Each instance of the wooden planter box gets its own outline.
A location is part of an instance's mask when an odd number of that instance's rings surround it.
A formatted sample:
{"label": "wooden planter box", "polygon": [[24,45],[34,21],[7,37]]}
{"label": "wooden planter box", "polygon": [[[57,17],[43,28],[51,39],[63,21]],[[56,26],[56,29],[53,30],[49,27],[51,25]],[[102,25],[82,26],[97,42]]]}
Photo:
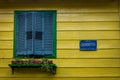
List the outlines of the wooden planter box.
{"label": "wooden planter box", "polygon": [[[55,74],[56,74],[56,70],[57,66],[54,64],[47,64],[48,70],[50,71],[48,71],[45,69],[44,69],[45,65],[41,63],[42,64],[11,64],[7,65],[10,66],[12,70],[12,74],[14,74],[14,69],[17,68],[40,68],[41,71],[50,72],[50,73]],[[42,70],[43,68],[44,70]]]}

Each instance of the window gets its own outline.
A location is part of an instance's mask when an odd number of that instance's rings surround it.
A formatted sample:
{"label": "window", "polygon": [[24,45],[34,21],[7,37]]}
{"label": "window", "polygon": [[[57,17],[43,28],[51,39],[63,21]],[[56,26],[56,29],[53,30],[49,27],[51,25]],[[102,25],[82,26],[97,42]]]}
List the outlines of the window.
{"label": "window", "polygon": [[56,11],[15,11],[15,17],[14,21],[15,19],[14,36],[14,57],[40,57],[55,58],[56,56]]}

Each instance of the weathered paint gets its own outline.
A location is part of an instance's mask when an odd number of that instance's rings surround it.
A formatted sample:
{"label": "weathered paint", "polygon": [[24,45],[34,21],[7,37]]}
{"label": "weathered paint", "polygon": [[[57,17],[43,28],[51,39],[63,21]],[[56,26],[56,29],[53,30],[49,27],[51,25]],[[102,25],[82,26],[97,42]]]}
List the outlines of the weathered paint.
{"label": "weathered paint", "polygon": [[[27,80],[79,80],[119,80],[120,78],[120,21],[120,1],[118,0],[62,0],[54,0],[50,1],[48,0],[44,0],[36,2],[33,3],[32,0],[29,0],[29,2],[22,0],[8,0],[8,2],[4,0],[1,0],[0,3],[0,80],[22,80],[20,79]],[[8,66],[13,57],[13,34],[14,28],[13,30],[14,24],[14,10],[57,10],[57,59],[53,59],[54,62],[58,65],[57,74],[55,75],[51,75],[47,73],[42,72],[37,69],[16,69],[14,75],[12,75],[11,70]],[[79,41],[84,39],[86,40],[88,39],[92,40],[93,39],[97,40],[98,44],[98,50],[96,51],[80,51],[79,48]]]}

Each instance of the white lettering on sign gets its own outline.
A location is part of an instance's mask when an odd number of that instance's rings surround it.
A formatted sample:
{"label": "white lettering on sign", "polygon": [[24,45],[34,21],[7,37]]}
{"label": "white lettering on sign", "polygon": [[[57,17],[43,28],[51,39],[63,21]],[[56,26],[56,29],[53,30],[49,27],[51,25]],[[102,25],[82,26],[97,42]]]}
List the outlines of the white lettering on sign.
{"label": "white lettering on sign", "polygon": [[81,44],[81,46],[95,46],[97,44],[93,43],[85,43]]}

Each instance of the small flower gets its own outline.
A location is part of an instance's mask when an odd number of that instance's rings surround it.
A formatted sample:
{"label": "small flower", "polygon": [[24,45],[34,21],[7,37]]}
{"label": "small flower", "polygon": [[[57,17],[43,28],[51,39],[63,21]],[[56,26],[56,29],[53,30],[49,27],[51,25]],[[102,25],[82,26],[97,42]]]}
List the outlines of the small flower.
{"label": "small flower", "polygon": [[51,60],[47,62],[50,64],[53,64],[53,61]]}
{"label": "small flower", "polygon": [[16,61],[12,60],[14,61],[11,61],[12,64],[16,64]]}

